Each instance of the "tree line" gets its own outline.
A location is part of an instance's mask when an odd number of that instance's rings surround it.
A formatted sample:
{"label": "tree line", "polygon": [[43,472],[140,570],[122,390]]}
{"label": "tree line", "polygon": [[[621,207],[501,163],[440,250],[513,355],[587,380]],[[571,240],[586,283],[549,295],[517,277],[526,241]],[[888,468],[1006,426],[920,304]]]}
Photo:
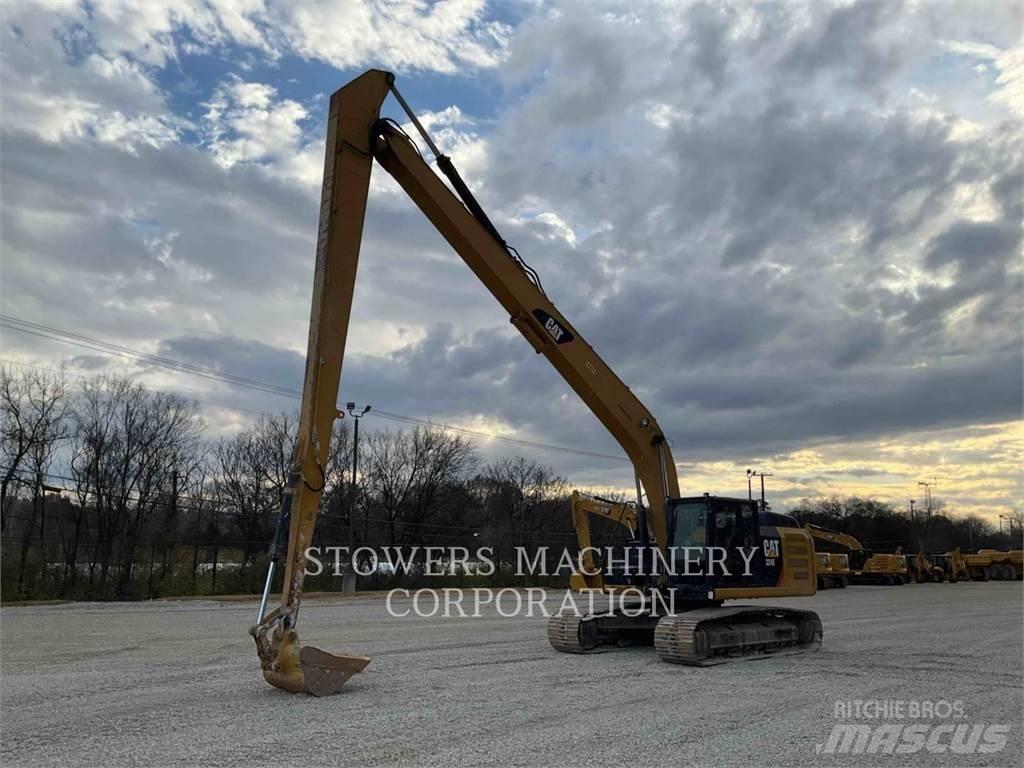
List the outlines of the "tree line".
{"label": "tree line", "polygon": [[[196,593],[252,592],[261,588],[268,550],[288,472],[298,418],[292,413],[266,414],[231,433],[209,439],[196,402],[177,394],[152,391],[130,378],[102,375],[71,384],[62,371],[1,369],[0,376],[2,483],[2,595],[5,600],[40,598],[117,599]],[[485,462],[474,445],[461,434],[421,426],[400,430],[366,430],[360,436],[358,473],[352,482],[352,432],[346,420],[335,422],[314,545],[361,547],[492,546],[511,555],[515,546],[566,545],[575,541],[570,522],[567,481],[549,467],[521,456]],[[325,577],[311,586],[333,589],[338,581]]]}
{"label": "tree line", "polygon": [[[6,600],[42,598],[125,599],[172,595],[253,592],[261,589],[268,549],[288,472],[297,419],[293,413],[265,414],[229,433],[209,438],[196,402],[177,394],[154,391],[129,378],[101,375],[72,382],[62,371],[0,369],[0,527],[2,534],[0,595]],[[335,422],[314,546],[384,547],[491,547],[497,559],[511,563],[515,548],[546,546],[555,553],[576,543],[569,513],[569,483],[550,467],[522,456],[486,461],[464,435],[421,426],[402,430],[367,430],[360,435],[359,468],[353,482],[351,428],[345,419]],[[889,505],[870,499],[807,499],[791,511],[801,520],[848,532],[876,551],[1004,547],[1012,540],[980,516],[953,518],[938,504],[913,518]],[[616,532],[603,521],[594,520],[595,543],[610,543]],[[310,580],[310,589],[338,589],[341,581],[328,574]],[[362,586],[383,587],[384,573]]]}
{"label": "tree line", "polygon": [[954,517],[948,513],[942,500],[934,500],[931,510],[919,507],[912,514],[891,504],[868,498],[844,498],[832,497],[803,500],[790,511],[800,522],[813,524],[852,535],[867,548],[879,552],[893,552],[898,549],[905,553],[943,553],[958,547],[963,551],[991,548],[996,549],[1020,546],[1022,516],[1018,512],[1008,515],[1012,522],[1006,522],[1002,530],[985,518],[975,514]]}

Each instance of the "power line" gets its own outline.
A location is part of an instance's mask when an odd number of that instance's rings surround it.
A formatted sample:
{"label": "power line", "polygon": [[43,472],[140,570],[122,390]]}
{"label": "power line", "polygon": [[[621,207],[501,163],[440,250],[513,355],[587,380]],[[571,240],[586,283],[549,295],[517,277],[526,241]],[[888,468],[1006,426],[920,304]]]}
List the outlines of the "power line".
{"label": "power line", "polygon": [[268,393],[301,399],[301,393],[295,390],[172,359],[161,356],[143,352],[84,335],[28,321],[0,313],[0,325],[24,333],[64,343],[72,344],[104,353],[182,373],[186,373]]}
{"label": "power line", "polygon": [[[257,415],[266,415],[266,411],[247,408],[232,404],[220,403],[197,398],[187,388],[183,391],[171,390],[158,390],[180,395],[207,407]],[[42,366],[6,358],[0,357],[0,362],[21,367],[58,374],[62,373],[80,381],[89,381],[89,376],[65,372],[49,366]]]}
{"label": "power line", "polygon": [[[144,363],[183,374],[192,375],[270,394],[301,400],[300,392],[264,382],[135,350],[88,336],[41,324],[27,321],[5,314],[0,314],[0,325],[24,333],[64,343],[76,345],[106,354]],[[494,440],[513,445],[627,463],[629,458],[581,449],[504,436],[382,410],[376,410],[370,413],[391,421],[456,432],[486,440]],[[218,406],[211,404],[217,407],[231,408],[234,406]]]}

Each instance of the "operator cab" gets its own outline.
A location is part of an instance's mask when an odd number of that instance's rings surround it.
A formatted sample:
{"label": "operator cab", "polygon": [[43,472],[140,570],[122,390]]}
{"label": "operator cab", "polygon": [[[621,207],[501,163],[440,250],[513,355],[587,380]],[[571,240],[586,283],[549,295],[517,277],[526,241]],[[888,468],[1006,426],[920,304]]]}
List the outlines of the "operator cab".
{"label": "operator cab", "polygon": [[774,537],[774,526],[764,524],[756,502],[752,500],[705,495],[674,500],[668,505],[669,540],[675,549],[677,565],[674,575],[669,577],[669,585],[697,599],[711,590],[723,587],[758,587],[775,581],[774,576],[766,583],[766,556],[764,542],[766,533]]}
{"label": "operator cab", "polygon": [[[673,587],[685,598],[706,599],[709,591],[723,587],[757,587],[775,584],[781,564],[781,557],[772,557],[779,549],[779,538],[774,519],[765,525],[753,500],[704,495],[670,500],[666,508],[669,546],[665,559],[669,566],[667,571],[662,563],[655,564],[645,557],[644,574],[655,573],[654,566],[661,566],[655,575],[654,582],[663,576],[669,587]],[[634,556],[630,561],[634,566],[632,570],[612,561],[605,570],[605,582],[609,584],[641,586],[645,580],[637,575],[640,557]],[[769,513],[786,527],[800,527],[788,516]],[[626,554],[640,548],[636,539],[626,543]],[[766,538],[772,540],[769,548]]]}

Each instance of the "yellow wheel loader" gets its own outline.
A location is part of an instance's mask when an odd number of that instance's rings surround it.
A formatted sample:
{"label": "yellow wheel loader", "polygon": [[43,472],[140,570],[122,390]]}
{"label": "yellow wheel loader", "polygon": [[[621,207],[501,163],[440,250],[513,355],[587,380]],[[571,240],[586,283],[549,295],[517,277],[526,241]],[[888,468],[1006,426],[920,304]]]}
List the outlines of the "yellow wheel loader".
{"label": "yellow wheel loader", "polygon": [[933,566],[938,576],[937,581],[945,581],[951,583],[969,580],[969,570],[966,562],[958,547],[953,550],[945,553],[932,556]]}
{"label": "yellow wheel loader", "polygon": [[[551,302],[537,274],[498,232],[447,156],[442,154],[401,95],[391,73],[371,69],[331,95],[304,388],[297,437],[256,623],[251,629],[265,680],[282,689],[322,695],[334,692],[371,661],[365,656],[329,653],[300,645],[296,631],[308,548],[312,541],[334,420],[343,416],[336,405],[373,161],[385,169],[497,300],[512,324],[537,353],[545,357],[619,443],[634,466],[636,498],[632,504],[613,504],[577,494],[573,498],[573,517],[581,550],[591,556],[591,566],[575,586],[637,596],[633,604],[612,610],[552,617],[548,630],[549,642],[558,651],[584,652],[639,639],[653,644],[664,661],[701,665],[737,658],[819,648],[823,634],[819,617],[812,611],[744,605],[722,607],[723,601],[815,594],[816,584],[811,535],[800,527],[763,522],[753,501],[710,496],[682,496],[669,443],[658,421]],[[611,518],[631,532],[621,557],[647,565],[683,550],[692,569],[623,568],[618,555],[601,565],[590,551],[589,520],[595,515]],[[388,94],[395,98],[435,159],[440,176],[397,122],[379,116]],[[285,562],[280,605],[267,611],[276,568],[283,554]]]}

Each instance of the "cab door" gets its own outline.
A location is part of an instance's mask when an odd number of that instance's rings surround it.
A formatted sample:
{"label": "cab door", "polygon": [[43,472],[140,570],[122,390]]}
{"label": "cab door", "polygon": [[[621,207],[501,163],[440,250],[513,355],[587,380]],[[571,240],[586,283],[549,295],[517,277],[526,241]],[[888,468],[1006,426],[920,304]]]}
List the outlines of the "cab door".
{"label": "cab door", "polygon": [[721,573],[720,566],[716,567],[716,585],[722,587],[751,587],[764,585],[764,554],[762,550],[758,514],[753,502],[747,503],[730,500],[721,500],[714,507],[714,546],[726,548],[725,564],[728,574]]}

